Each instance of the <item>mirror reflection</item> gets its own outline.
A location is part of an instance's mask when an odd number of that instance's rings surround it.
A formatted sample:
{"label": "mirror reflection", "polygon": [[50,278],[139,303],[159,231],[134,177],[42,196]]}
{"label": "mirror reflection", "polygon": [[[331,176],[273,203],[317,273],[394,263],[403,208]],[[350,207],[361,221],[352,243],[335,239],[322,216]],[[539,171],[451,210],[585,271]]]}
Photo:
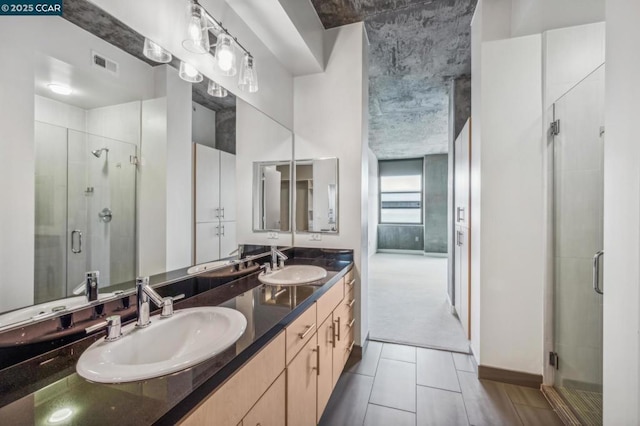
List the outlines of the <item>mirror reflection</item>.
{"label": "mirror reflection", "polygon": [[[181,79],[178,72],[179,58],[166,65],[143,56],[144,37],[87,1],[65,2],[65,17],[45,19],[38,28],[25,28],[13,20],[3,27],[5,45],[21,39],[21,50],[9,49],[14,70],[0,82],[2,92],[18,98],[4,131],[15,148],[6,162],[20,164],[15,181],[4,183],[3,193],[8,200],[9,223],[16,223],[20,231],[4,235],[0,245],[3,254],[0,311],[0,326],[74,309],[88,304],[83,283],[87,271],[99,271],[99,301],[133,288],[135,277],[183,270],[195,264],[229,258],[240,243],[266,245],[271,241],[254,236],[251,221],[251,191],[239,191],[238,175],[250,179],[253,161],[272,160],[271,154],[283,159],[292,158],[292,133],[244,101],[239,112],[235,96],[225,90],[209,91],[209,80],[192,84]],[[291,245],[291,236],[277,241],[278,245]]]}
{"label": "mirror reflection", "polygon": [[281,162],[264,162],[254,163],[254,183],[253,187],[254,199],[253,207],[254,213],[254,230],[263,231],[290,231],[290,225],[291,161],[283,161]]}
{"label": "mirror reflection", "polygon": [[338,233],[338,158],[324,158],[323,159],[301,160],[295,160],[296,184],[295,190],[296,194],[296,231],[318,233],[322,232],[333,233]]}

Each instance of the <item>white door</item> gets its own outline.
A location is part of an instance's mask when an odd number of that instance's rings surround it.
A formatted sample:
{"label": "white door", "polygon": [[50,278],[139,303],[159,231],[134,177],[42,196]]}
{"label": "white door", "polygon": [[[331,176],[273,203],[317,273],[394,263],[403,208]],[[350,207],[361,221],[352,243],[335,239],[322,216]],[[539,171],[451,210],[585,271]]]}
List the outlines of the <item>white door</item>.
{"label": "white door", "polygon": [[225,222],[220,222],[220,257],[223,258],[230,256],[230,253],[238,248],[236,233],[236,221],[227,221]]}
{"label": "white door", "polygon": [[196,223],[196,264],[203,263],[219,259],[220,257],[220,227],[219,222]]}
{"label": "white door", "polygon": [[196,223],[218,221],[220,213],[219,211],[220,187],[220,151],[214,149],[203,145],[195,144],[195,195]]}
{"label": "white door", "polygon": [[221,221],[236,221],[236,156],[220,150],[220,195]]}
{"label": "white door", "polygon": [[281,173],[274,168],[264,168],[264,178],[263,182],[264,188],[263,206],[264,218],[263,229],[270,230],[280,230],[280,225],[281,217],[280,213],[281,177]]}

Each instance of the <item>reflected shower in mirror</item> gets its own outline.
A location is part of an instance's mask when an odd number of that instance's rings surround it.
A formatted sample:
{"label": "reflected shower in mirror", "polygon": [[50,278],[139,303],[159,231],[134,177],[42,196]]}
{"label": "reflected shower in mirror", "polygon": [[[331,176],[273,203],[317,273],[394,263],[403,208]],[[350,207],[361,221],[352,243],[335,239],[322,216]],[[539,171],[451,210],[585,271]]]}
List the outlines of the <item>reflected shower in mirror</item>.
{"label": "reflected shower in mirror", "polygon": [[253,205],[254,227],[254,231],[269,231],[286,232],[290,230],[290,220],[291,206],[290,202],[291,184],[291,161],[282,161],[280,162],[262,162],[254,163]]}
{"label": "reflected shower in mirror", "polygon": [[300,232],[327,233],[338,233],[338,158],[323,158],[310,160],[295,160],[296,192],[296,202],[295,215],[296,231]]}

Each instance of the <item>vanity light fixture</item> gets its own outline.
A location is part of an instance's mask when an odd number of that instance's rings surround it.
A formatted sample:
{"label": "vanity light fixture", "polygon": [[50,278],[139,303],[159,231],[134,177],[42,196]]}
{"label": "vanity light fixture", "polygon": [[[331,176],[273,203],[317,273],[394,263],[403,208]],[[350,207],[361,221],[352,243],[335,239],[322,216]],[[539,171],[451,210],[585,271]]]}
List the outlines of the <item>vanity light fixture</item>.
{"label": "vanity light fixture", "polygon": [[246,91],[250,93],[254,93],[258,91],[258,83],[256,70],[253,57],[246,53],[243,58],[242,65],[240,71],[239,77],[238,86],[241,90]]}
{"label": "vanity light fixture", "polygon": [[189,4],[186,33],[186,38],[182,44],[184,48],[193,53],[202,54],[208,53],[210,49],[209,36],[209,25],[206,13],[198,3],[194,1],[190,1]]}
{"label": "vanity light fixture", "polygon": [[209,37],[209,31],[213,32],[216,37],[215,50],[214,56],[216,61],[217,67],[224,76],[234,76],[238,74],[236,48],[241,50],[243,54],[242,72],[239,88],[252,93],[258,91],[257,76],[254,59],[250,52],[217,20],[196,0],[188,0],[189,12],[186,32],[187,36],[183,43],[183,47],[193,52],[200,53],[210,52]]}
{"label": "vanity light fixture", "polygon": [[50,83],[49,85],[48,83],[48,88],[53,92],[60,95],[64,95],[67,96],[73,93],[73,92],[72,88],[66,85],[58,83]]}
{"label": "vanity light fixture", "polygon": [[220,85],[214,81],[210,80],[208,83],[207,93],[212,96],[214,97],[223,98],[227,96],[228,95],[228,91]]}
{"label": "vanity light fixture", "polygon": [[180,64],[179,74],[180,78],[188,82],[193,83],[197,83],[203,81],[203,76],[196,68],[189,64],[185,62],[181,61]]}
{"label": "vanity light fixture", "polygon": [[158,45],[158,44],[147,38],[145,38],[143,52],[144,56],[151,60],[155,62],[162,63],[169,63],[172,59],[172,55],[165,49]]}

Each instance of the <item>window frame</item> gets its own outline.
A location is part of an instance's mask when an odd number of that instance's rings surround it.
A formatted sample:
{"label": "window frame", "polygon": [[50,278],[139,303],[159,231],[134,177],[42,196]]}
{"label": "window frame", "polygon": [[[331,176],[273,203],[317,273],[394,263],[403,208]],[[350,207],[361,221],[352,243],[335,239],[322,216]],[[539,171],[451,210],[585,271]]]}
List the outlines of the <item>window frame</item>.
{"label": "window frame", "polygon": [[[391,160],[378,160],[379,169],[380,171],[380,163],[387,162],[397,162],[421,160],[422,166],[420,173],[420,187],[419,191],[406,191],[382,192],[382,181],[383,175],[378,172],[378,225],[420,226],[424,226],[424,169],[424,158],[420,157],[421,158],[414,158]],[[419,193],[420,197],[420,222],[386,222],[382,220],[382,193],[389,194],[412,194]],[[406,209],[410,211],[414,209]]]}

